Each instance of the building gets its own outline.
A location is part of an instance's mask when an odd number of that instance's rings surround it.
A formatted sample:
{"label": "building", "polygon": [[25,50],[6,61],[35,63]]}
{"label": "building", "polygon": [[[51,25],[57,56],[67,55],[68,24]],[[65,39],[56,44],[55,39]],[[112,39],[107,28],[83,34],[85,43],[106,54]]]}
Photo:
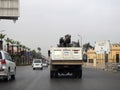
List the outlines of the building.
{"label": "building", "polygon": [[105,64],[108,63],[120,63],[120,44],[111,44],[110,47],[110,53],[109,54],[103,53],[105,54],[96,54],[94,49],[89,49],[87,52],[87,64],[90,66],[104,67],[105,67]]}
{"label": "building", "polygon": [[19,16],[19,0],[0,0],[0,19],[6,19],[13,20],[17,20]]}
{"label": "building", "polygon": [[109,55],[109,62],[120,63],[120,44],[112,44],[111,49],[111,53]]}

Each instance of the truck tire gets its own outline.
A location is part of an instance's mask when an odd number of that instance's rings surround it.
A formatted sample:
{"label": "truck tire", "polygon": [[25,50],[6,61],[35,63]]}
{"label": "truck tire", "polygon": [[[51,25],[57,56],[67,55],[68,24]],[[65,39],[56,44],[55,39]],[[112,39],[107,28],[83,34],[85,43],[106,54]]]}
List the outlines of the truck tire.
{"label": "truck tire", "polygon": [[55,78],[58,78],[58,72],[56,71],[54,72]]}
{"label": "truck tire", "polygon": [[80,78],[81,80],[82,76],[82,71],[81,69],[78,73],[78,78]]}
{"label": "truck tire", "polygon": [[74,70],[72,73],[72,78],[76,78],[76,72]]}
{"label": "truck tire", "polygon": [[50,77],[51,79],[55,77],[55,75],[54,71],[50,71]]}
{"label": "truck tire", "polygon": [[53,73],[54,72],[50,71],[50,78],[53,78]]}
{"label": "truck tire", "polygon": [[57,78],[58,76],[58,75],[57,71],[50,71],[50,78]]}

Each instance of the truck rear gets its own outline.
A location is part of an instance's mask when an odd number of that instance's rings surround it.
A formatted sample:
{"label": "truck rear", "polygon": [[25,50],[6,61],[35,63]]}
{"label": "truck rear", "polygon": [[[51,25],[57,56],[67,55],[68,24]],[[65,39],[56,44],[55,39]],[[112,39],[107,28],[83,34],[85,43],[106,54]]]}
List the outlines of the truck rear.
{"label": "truck rear", "polygon": [[52,47],[50,50],[50,60],[51,58],[50,65],[50,76],[51,78],[56,77],[58,77],[58,75],[65,74],[71,73],[70,74],[73,76],[71,77],[77,78],[81,78],[82,76],[82,63],[83,65],[82,56],[82,48],[78,47]]}

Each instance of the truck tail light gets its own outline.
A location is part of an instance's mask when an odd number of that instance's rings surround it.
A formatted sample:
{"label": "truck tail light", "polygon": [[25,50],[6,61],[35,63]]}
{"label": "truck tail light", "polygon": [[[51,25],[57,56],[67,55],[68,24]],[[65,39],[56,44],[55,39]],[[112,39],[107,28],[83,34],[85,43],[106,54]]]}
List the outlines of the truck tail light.
{"label": "truck tail light", "polygon": [[74,50],[72,51],[76,54],[79,53],[80,50]]}

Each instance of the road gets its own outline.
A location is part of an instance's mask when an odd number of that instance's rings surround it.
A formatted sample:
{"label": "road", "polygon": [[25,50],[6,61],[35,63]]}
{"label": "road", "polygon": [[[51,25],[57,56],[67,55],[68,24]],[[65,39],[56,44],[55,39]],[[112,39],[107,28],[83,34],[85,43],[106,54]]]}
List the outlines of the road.
{"label": "road", "polygon": [[82,79],[77,79],[69,78],[65,77],[61,78],[50,79],[49,74],[49,68],[45,68],[42,70],[32,70],[31,66],[19,66],[18,68],[17,66],[17,71],[16,80],[12,81],[4,82],[6,81],[0,80],[0,90],[120,90],[120,72],[115,73],[111,72],[104,71],[100,70],[90,69],[83,69],[83,75]]}

